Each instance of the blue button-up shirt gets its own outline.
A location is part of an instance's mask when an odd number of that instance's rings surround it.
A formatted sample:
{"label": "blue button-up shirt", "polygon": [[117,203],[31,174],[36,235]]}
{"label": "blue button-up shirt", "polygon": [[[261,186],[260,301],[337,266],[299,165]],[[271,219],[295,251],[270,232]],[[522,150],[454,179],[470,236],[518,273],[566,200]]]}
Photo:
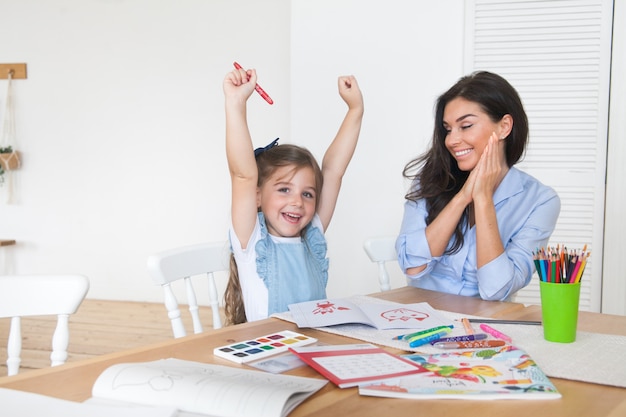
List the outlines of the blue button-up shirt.
{"label": "blue button-up shirt", "polygon": [[431,255],[425,232],[427,212],[425,200],[406,201],[403,220],[399,236],[396,242],[399,263],[402,270],[427,264],[426,268],[416,275],[407,275],[410,285],[421,288],[468,296],[478,296],[487,300],[503,300],[507,299],[530,282],[534,269],[532,251],[545,246],[554,229],[560,210],[560,200],[555,191],[524,172],[512,167],[496,190],[493,197],[498,225],[504,248],[504,252],[484,266],[477,268],[475,226],[464,231],[464,246],[454,254],[435,257]]}

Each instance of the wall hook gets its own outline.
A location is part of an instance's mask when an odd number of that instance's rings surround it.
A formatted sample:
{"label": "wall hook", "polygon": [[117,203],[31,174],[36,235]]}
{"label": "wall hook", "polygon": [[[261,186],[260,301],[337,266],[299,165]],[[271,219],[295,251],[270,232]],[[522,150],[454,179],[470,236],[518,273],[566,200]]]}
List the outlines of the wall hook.
{"label": "wall hook", "polygon": [[13,64],[0,64],[0,79],[8,79],[10,74],[12,79],[27,79],[26,68],[26,63],[15,63]]}

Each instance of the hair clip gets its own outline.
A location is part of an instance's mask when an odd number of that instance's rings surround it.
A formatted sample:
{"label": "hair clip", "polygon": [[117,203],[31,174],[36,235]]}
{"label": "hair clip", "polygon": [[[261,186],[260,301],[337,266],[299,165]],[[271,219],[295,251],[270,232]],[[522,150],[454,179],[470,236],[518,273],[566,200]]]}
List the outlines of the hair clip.
{"label": "hair clip", "polygon": [[278,142],[279,138],[274,139],[271,143],[264,147],[260,147],[255,149],[254,152],[254,156],[256,157],[262,153],[278,145]]}

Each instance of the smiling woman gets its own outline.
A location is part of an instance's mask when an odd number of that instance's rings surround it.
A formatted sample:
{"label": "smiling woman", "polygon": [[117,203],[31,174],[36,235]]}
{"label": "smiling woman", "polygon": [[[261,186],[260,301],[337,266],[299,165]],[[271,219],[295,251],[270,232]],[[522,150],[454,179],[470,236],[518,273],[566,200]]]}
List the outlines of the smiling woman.
{"label": "smiling woman", "polygon": [[405,166],[404,175],[414,181],[406,197],[405,210],[401,231],[396,243],[401,268],[405,271],[411,285],[422,288],[492,300],[506,300],[530,282],[533,271],[532,250],[546,244],[555,226],[560,209],[560,199],[554,190],[513,167],[523,154],[528,138],[528,120],[517,91],[501,76],[487,72],[478,72],[462,78],[437,100],[435,122],[431,149]]}

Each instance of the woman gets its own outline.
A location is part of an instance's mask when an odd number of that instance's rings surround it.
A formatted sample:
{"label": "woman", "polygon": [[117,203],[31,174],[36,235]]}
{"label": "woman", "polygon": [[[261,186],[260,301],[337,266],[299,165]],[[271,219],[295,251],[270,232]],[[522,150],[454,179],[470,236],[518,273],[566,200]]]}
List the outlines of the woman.
{"label": "woman", "polygon": [[413,181],[406,198],[404,217],[396,246],[400,265],[412,286],[449,293],[480,297],[487,300],[505,300],[530,282],[534,269],[532,251],[545,245],[554,229],[560,210],[560,200],[556,192],[529,175],[513,167],[523,155],[528,139],[528,121],[519,95],[507,81],[498,75],[482,71],[462,78],[437,100],[432,148],[406,165],[403,175]]}

